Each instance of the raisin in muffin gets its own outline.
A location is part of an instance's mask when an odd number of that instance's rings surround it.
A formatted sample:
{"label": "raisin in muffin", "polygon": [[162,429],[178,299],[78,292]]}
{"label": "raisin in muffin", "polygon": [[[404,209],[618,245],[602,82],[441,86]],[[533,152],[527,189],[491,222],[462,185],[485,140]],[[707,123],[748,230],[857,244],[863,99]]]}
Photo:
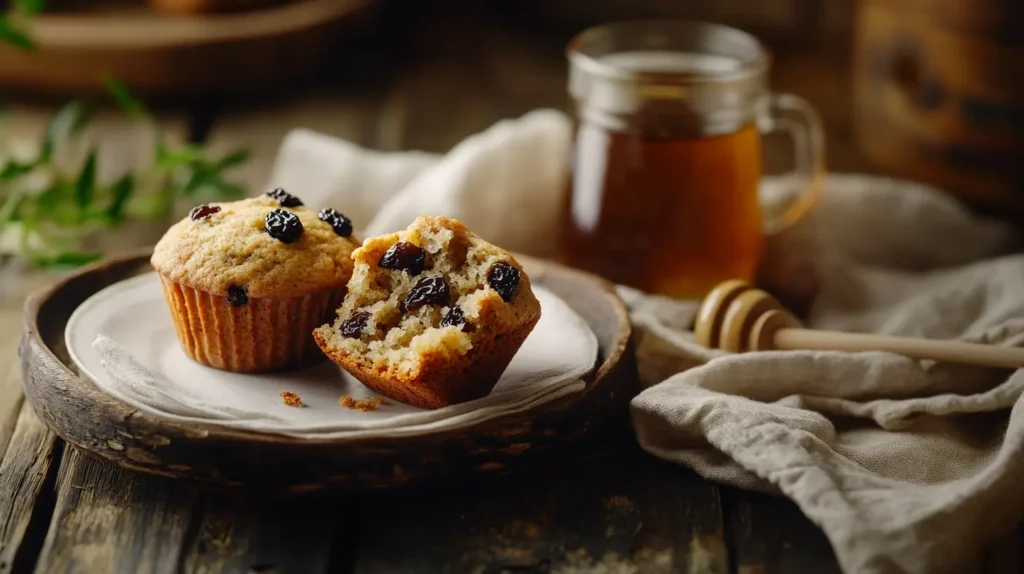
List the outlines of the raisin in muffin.
{"label": "raisin in muffin", "polygon": [[402,232],[368,239],[353,254],[354,268],[347,295],[333,323],[314,330],[315,341],[332,360],[370,388],[393,399],[423,408],[434,409],[487,396],[542,315],[540,305],[531,289],[529,277],[510,253],[482,240],[455,219],[421,216]]}
{"label": "raisin in muffin", "polygon": [[197,362],[220,369],[237,372],[256,372],[287,369],[306,365],[323,356],[309,333],[329,318],[340,303],[352,271],[352,251],[359,245],[352,237],[352,222],[334,210],[311,211],[297,198],[278,188],[261,196],[233,202],[205,204],[193,208],[188,217],[172,226],[157,244],[150,262],[159,275],[183,350]]}

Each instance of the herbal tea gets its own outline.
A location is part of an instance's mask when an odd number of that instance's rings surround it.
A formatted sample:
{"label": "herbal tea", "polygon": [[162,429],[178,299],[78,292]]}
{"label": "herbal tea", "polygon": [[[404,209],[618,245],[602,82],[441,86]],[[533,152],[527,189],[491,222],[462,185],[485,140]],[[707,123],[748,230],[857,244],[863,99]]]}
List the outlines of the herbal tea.
{"label": "herbal tea", "polygon": [[726,135],[703,136],[674,131],[663,133],[609,130],[603,127],[584,124],[577,129],[573,185],[563,212],[560,248],[561,261],[645,291],[685,298],[699,298],[722,280],[730,278],[753,280],[761,257],[764,240],[758,185],[761,175],[760,133],[752,124]]}
{"label": "herbal tea", "polygon": [[[560,261],[646,291],[681,298],[701,298],[722,280],[740,279],[756,283],[769,233],[774,233],[800,219],[814,201],[822,163],[822,136],[815,110],[797,96],[771,93],[767,88],[768,54],[755,38],[737,29],[701,22],[643,21],[612,24],[589,29],[569,42],[569,90],[576,104],[576,132],[571,187],[563,207],[559,243]],[[759,195],[762,166],[761,131],[790,131],[794,145],[795,173],[810,182],[804,194],[779,214],[764,220]]]}

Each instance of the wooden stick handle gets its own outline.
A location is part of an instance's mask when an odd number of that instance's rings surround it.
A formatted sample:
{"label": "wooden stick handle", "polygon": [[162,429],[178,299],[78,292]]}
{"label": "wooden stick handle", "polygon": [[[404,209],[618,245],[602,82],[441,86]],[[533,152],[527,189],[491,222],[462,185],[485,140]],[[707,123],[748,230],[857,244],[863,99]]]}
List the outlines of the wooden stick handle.
{"label": "wooden stick handle", "polygon": [[1013,369],[1024,367],[1024,348],[1019,348],[926,339],[788,328],[778,329],[774,336],[774,348],[781,350],[831,350],[855,352],[864,351],[887,351],[918,359],[930,359],[939,361],[970,364]]}

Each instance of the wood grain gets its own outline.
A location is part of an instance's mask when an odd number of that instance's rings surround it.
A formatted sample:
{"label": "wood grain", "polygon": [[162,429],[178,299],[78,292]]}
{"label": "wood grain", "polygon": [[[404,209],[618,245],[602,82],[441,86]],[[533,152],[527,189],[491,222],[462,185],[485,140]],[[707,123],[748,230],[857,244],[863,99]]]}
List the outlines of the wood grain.
{"label": "wood grain", "polygon": [[38,550],[33,532],[44,531],[50,509],[47,500],[47,487],[51,488],[55,469],[52,465],[55,455],[59,456],[60,446],[54,434],[45,427],[26,404],[21,408],[8,453],[0,463],[0,574],[30,571]]}
{"label": "wood grain", "polygon": [[680,572],[723,574],[730,571],[717,488],[684,469],[651,458],[627,438],[611,441],[601,447],[535,462],[526,472],[495,480],[454,483],[443,489],[403,493],[387,497],[373,495],[361,498],[360,547],[351,568],[356,572],[550,572],[632,571],[657,573]]}
{"label": "wood grain", "polygon": [[194,525],[180,562],[182,571],[197,574],[248,574],[252,572],[272,572],[276,574],[313,574],[339,571],[334,561],[353,552],[358,540],[351,528],[360,519],[335,500],[272,501],[234,496],[218,496],[205,494],[197,506],[192,519]]}
{"label": "wood grain", "polygon": [[[0,343],[6,347],[0,357],[0,495],[0,572],[31,572],[36,564],[53,513],[56,476],[64,445],[36,416],[28,404],[22,404],[21,376],[17,354],[17,334],[9,329],[0,334]],[[100,149],[98,173],[101,180],[108,180],[151,159],[148,134],[137,124],[116,111],[101,108],[75,145],[59,147],[58,160],[64,165],[73,165],[90,145]],[[25,300],[32,292],[60,279],[55,273],[31,269],[19,259],[6,264],[0,272],[0,324],[12,325],[20,321]],[[12,121],[5,131],[5,145],[30,149],[39,144],[50,111],[36,106],[19,105],[12,109]],[[157,121],[170,141],[183,142],[187,131],[187,120],[179,114],[167,114]],[[133,241],[145,240],[145,225],[140,236],[137,230],[113,234],[107,246],[116,251],[132,248]]]}
{"label": "wood grain", "polygon": [[70,447],[62,462],[57,481],[58,499],[36,570],[38,574],[55,572],[70,573],[174,573],[182,549],[194,495],[173,481],[135,474],[85,455]]}
{"label": "wood grain", "polygon": [[812,572],[824,574],[841,572],[828,541],[820,530],[812,525],[802,514],[797,506],[788,499],[723,487],[722,495],[729,525],[728,544],[736,561],[736,572],[743,574],[769,574],[793,572]]}
{"label": "wood grain", "polygon": [[17,355],[17,343],[11,342],[0,350],[0,392],[0,461],[2,461],[16,426],[23,401]]}

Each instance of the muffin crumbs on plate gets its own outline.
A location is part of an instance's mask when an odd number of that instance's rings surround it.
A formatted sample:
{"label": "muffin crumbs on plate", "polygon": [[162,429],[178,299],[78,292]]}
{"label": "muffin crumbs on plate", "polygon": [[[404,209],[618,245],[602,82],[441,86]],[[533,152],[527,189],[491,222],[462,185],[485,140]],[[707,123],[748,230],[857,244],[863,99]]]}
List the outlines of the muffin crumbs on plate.
{"label": "muffin crumbs on plate", "polygon": [[300,396],[295,393],[291,392],[281,392],[280,395],[285,405],[293,407],[302,407],[302,402]]}
{"label": "muffin crumbs on plate", "polygon": [[340,406],[347,408],[365,412],[370,411],[376,411],[380,406],[388,403],[383,397],[372,397],[368,399],[357,400],[348,395],[343,395],[339,400]]}

